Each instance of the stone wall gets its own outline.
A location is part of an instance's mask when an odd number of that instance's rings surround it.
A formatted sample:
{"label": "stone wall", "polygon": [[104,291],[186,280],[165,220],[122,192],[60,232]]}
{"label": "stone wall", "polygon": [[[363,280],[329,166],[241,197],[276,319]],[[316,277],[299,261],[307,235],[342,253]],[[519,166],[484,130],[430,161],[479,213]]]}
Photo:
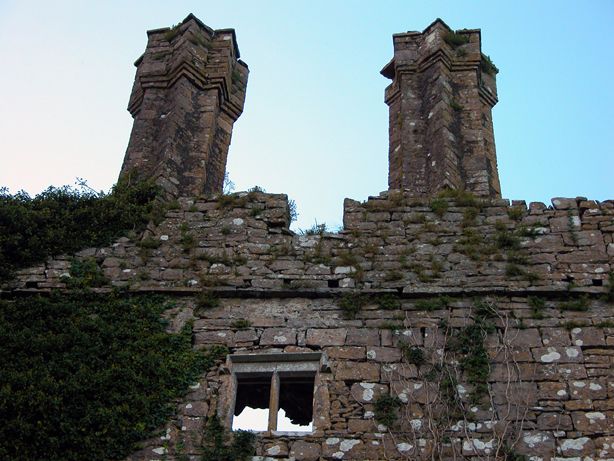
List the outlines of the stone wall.
{"label": "stone wall", "polygon": [[[76,258],[93,258],[109,281],[97,291],[120,286],[134,292],[163,292],[177,305],[167,313],[174,329],[193,319],[195,348],[224,344],[232,353],[323,352],[329,365],[315,379],[316,430],[308,435],[261,433],[257,442],[258,459],[332,460],[337,459],[503,459],[525,454],[535,459],[612,459],[614,428],[614,344],[613,305],[607,301],[614,261],[614,202],[556,198],[551,204],[480,200],[466,194],[420,200],[393,190],[362,203],[346,199],[343,231],[298,235],[290,232],[287,196],[252,191],[209,199],[185,198],[176,202],[159,225],[151,224],[142,236],[125,237],[109,247],[81,251]],[[229,361],[207,372],[177,407],[177,415],[158,438],[149,441],[131,460],[196,459],[205,421],[215,413],[228,423],[232,409],[232,376]],[[71,266],[71,257],[61,256],[21,272],[6,292],[21,295],[63,288]],[[389,427],[379,424],[375,404],[382,395],[396,396],[398,420]],[[470,362],[484,353],[482,369],[474,369]],[[219,297],[219,304],[202,302],[209,296]],[[461,343],[470,336],[475,344]]]}
{"label": "stone wall", "polygon": [[[478,200],[471,197],[416,199],[397,191],[389,191],[361,203],[346,198],[344,206],[344,229],[337,233],[325,232],[312,235],[297,235],[289,231],[289,214],[286,196],[257,192],[241,193],[209,199],[180,199],[159,225],[151,225],[143,236],[121,239],[110,247],[84,250],[76,256],[82,258],[95,257],[112,286],[127,286],[134,290],[197,291],[213,285],[219,290],[243,292],[340,293],[356,288],[404,294],[453,294],[509,292],[601,293],[605,291],[614,255],[614,201],[599,203],[582,198],[572,199],[556,198],[550,208],[541,203],[510,202],[506,200]],[[12,287],[17,290],[62,288],[70,267],[70,257],[56,257],[41,265],[22,271]]]}
{"label": "stone wall", "polygon": [[[367,303],[353,320],[346,319],[334,300],[305,298],[223,299],[220,307],[200,311],[192,297],[179,301],[177,309],[183,319],[195,316],[195,347],[223,344],[231,350],[254,353],[324,351],[331,370],[319,374],[315,394],[318,416],[315,432],[307,436],[265,434],[258,440],[258,454],[266,459],[328,460],[339,459],[432,459],[494,459],[497,452],[502,460],[504,443],[513,453],[531,455],[539,459],[577,459],[587,454],[593,459],[610,459],[614,454],[611,448],[614,417],[613,352],[614,326],[603,327],[603,319],[612,315],[612,306],[594,299],[586,312],[565,312],[563,301],[547,301],[541,318],[536,319],[525,297],[502,296],[487,298],[496,308],[495,329],[484,337],[490,361],[488,382],[490,393],[481,405],[468,402],[472,387],[456,367],[459,403],[447,402],[441,376],[431,376],[434,364],[453,364],[458,355],[448,349],[458,331],[473,321],[475,300],[465,297],[453,298],[447,308],[425,311],[416,300],[404,300],[392,309],[382,309],[376,301]],[[178,417],[168,427],[162,438],[151,440],[148,448],[130,458],[134,460],[161,459],[163,449],[177,456],[176,442],[181,439],[181,453],[195,454],[205,420],[217,412],[226,420],[231,376],[223,364],[200,379],[186,399],[178,405]],[[374,405],[380,395],[391,393],[400,397],[400,421],[389,429],[377,423]],[[402,352],[404,343],[423,350],[426,362],[418,366],[409,362]],[[250,326],[239,329],[232,326],[239,320],[247,320]],[[452,408],[458,404],[466,411],[452,416]]]}

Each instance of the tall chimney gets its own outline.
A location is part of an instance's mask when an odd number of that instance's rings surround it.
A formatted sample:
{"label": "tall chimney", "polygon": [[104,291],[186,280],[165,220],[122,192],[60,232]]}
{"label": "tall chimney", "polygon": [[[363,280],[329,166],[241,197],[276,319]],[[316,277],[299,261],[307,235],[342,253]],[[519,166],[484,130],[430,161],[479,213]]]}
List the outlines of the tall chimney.
{"label": "tall chimney", "polygon": [[466,190],[483,197],[501,197],[498,174],[491,109],[497,103],[496,76],[497,70],[488,57],[481,53],[481,34],[479,29],[454,31],[438,18],[422,32],[410,32],[393,35],[394,57],[380,73],[393,81],[386,89],[385,100],[389,108],[389,189],[405,189],[416,195],[433,195],[446,188]]}
{"label": "tall chimney", "polygon": [[234,123],[242,113],[248,76],[248,66],[240,60],[234,29],[212,30],[191,14],[175,27],[147,31],[148,41],[145,52],[135,63],[137,70],[128,108],[134,119],[133,126],[120,177],[133,176],[143,179],[154,179],[163,189],[167,197],[209,195],[222,192],[227,158]]}

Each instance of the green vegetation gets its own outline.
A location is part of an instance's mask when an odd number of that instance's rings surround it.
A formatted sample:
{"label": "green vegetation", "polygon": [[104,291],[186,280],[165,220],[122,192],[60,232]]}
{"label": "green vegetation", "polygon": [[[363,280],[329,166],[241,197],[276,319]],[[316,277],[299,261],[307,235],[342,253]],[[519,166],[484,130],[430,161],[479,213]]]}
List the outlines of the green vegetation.
{"label": "green vegetation", "polygon": [[508,217],[513,220],[518,222],[522,220],[524,213],[524,211],[522,207],[518,206],[510,207],[507,211]]}
{"label": "green vegetation", "polygon": [[460,34],[452,31],[447,31],[443,38],[445,42],[449,45],[454,48],[467,44],[470,40],[469,35],[464,34]]}
{"label": "green vegetation", "polygon": [[445,189],[439,193],[436,197],[443,198],[450,198],[454,199],[456,206],[463,207],[472,207],[479,208],[480,205],[475,195],[468,191],[457,189]]}
{"label": "green vegetation", "polygon": [[459,364],[467,380],[472,386],[472,390],[470,394],[470,399],[471,403],[478,403],[488,394],[488,379],[490,371],[490,362],[487,350],[484,342],[487,335],[495,331],[495,327],[491,319],[496,313],[494,306],[485,301],[480,300],[475,303],[474,323],[466,326],[459,331],[451,339],[447,346],[447,349],[460,354]]}
{"label": "green vegetation", "polygon": [[138,246],[145,249],[156,249],[161,245],[160,240],[155,239],[149,236],[147,236],[140,241],[138,242]]}
{"label": "green vegetation", "polygon": [[71,266],[69,271],[70,277],[63,277],[63,280],[69,288],[81,288],[99,287],[105,285],[108,281],[104,276],[100,267],[94,258],[87,258],[82,260],[74,258],[71,262]]}
{"label": "green vegetation", "polygon": [[538,320],[544,318],[543,310],[545,309],[546,305],[545,300],[542,298],[531,296],[529,296],[527,300],[529,305],[531,308],[531,317]]}
{"label": "green vegetation", "polygon": [[51,187],[33,198],[23,191],[10,196],[6,188],[0,188],[0,281],[11,278],[15,270],[39,263],[51,256],[66,253],[74,253],[84,248],[109,244],[115,239],[130,232],[141,232],[149,220],[158,218],[163,210],[153,204],[159,189],[150,182],[133,183],[121,181],[107,194],[95,192],[86,188],[80,190],[67,186],[56,188]]}
{"label": "green vegetation", "polygon": [[212,292],[205,290],[198,294],[196,298],[196,305],[199,310],[204,310],[216,308],[220,305],[220,301],[216,294]]}
{"label": "green vegetation", "polygon": [[562,311],[588,311],[590,304],[589,299],[587,295],[582,295],[581,297],[574,299],[569,300],[560,304],[558,308]]}
{"label": "green vegetation", "polygon": [[392,310],[401,308],[401,303],[399,299],[394,295],[389,293],[377,296],[375,300],[376,304],[382,309],[387,310]]}
{"label": "green vegetation", "polygon": [[499,70],[488,55],[482,55],[481,63],[481,67],[482,71],[494,77],[499,71]]}
{"label": "green vegetation", "polygon": [[170,42],[171,41],[179,34],[180,28],[182,24],[178,22],[178,24],[171,26],[168,31],[165,32],[164,37],[165,40]]}
{"label": "green vegetation", "polygon": [[304,230],[300,230],[299,233],[302,235],[309,236],[313,236],[317,235],[322,236],[324,233],[329,231],[327,227],[326,223],[317,224],[317,220],[312,227]]}
{"label": "green vegetation", "polygon": [[414,345],[410,345],[406,343],[401,341],[399,343],[399,347],[404,357],[408,363],[420,366],[426,363],[426,357],[423,349],[419,347]]}
{"label": "green vegetation", "polygon": [[337,300],[337,304],[339,308],[341,308],[344,318],[349,319],[355,319],[359,311],[369,302],[368,296],[357,292],[345,294]]}
{"label": "green vegetation", "polygon": [[208,422],[204,434],[202,460],[211,461],[245,461],[255,453],[255,443],[256,437],[254,433],[240,430],[233,433],[231,438],[217,416],[213,416]]}
{"label": "green vegetation", "polygon": [[451,108],[455,111],[462,111],[464,107],[464,106],[459,103],[455,100],[451,100],[449,104]]}
{"label": "green vegetation", "polygon": [[166,322],[161,320],[161,314],[167,307],[162,297],[142,296],[95,295],[86,291],[48,297],[29,297],[0,301],[0,413],[2,420],[0,427],[0,459],[31,461],[67,461],[91,459],[123,459],[136,448],[135,444],[154,435],[175,409],[173,401],[181,396],[197,378],[228,351],[217,346],[206,353],[193,351],[191,325],[186,326],[179,334],[165,333]]}
{"label": "green vegetation", "polygon": [[398,397],[387,394],[382,394],[376,399],[374,411],[375,419],[379,424],[383,424],[390,429],[394,425],[398,418],[398,412],[402,403]]}
{"label": "green vegetation", "polygon": [[419,300],[415,302],[415,308],[419,310],[431,311],[443,309],[447,308],[451,301],[451,298],[444,296],[440,296],[431,299]]}
{"label": "green vegetation", "polygon": [[448,209],[448,203],[446,199],[439,197],[437,197],[432,200],[430,205],[431,209],[437,216],[442,217]]}
{"label": "green vegetation", "polygon": [[234,320],[231,324],[232,329],[246,329],[250,327],[251,326],[251,322],[249,320],[245,319],[241,318],[243,319],[238,319]]}

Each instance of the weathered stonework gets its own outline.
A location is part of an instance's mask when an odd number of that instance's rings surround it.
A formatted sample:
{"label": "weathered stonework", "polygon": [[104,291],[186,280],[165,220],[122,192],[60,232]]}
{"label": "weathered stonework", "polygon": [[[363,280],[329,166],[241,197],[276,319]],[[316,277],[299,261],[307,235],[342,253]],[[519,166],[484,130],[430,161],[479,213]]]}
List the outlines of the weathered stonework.
{"label": "weathered stonework", "polygon": [[[427,196],[438,189],[413,190],[402,177],[411,170],[398,169],[400,186],[361,203],[346,198],[341,232],[298,235],[289,230],[290,216],[287,196],[253,191],[212,197],[193,192],[189,181],[169,191],[182,196],[159,224],[151,223],[142,235],[121,238],[109,247],[86,249],[73,256],[59,256],[22,271],[1,293],[7,296],[24,296],[65,289],[72,259],[93,259],[108,282],[93,291],[107,292],[120,287],[130,293],[161,293],[175,302],[167,314],[170,331],[179,331],[186,322],[193,321],[195,349],[226,345],[231,354],[275,354],[262,358],[318,352],[323,358],[314,383],[314,431],[302,434],[265,431],[258,434],[255,460],[434,460],[480,459],[583,460],[614,459],[614,334],[612,294],[614,263],[614,201],[597,202],[583,198],[554,198],[551,205],[499,199],[492,175],[486,182],[463,180],[444,185],[473,189],[481,198],[461,192],[434,198]],[[178,405],[175,418],[128,460],[199,460],[205,422],[215,414],[229,427],[236,393],[231,355],[201,376]],[[472,76],[480,61],[479,32],[468,30],[467,65],[446,70],[443,22],[436,22],[422,34],[410,33],[394,37],[400,47],[428,39],[442,47],[430,68]],[[393,397],[396,419],[389,427],[381,423],[377,402],[387,396]],[[422,79],[403,67],[395,46],[395,86]],[[467,158],[492,159],[484,144],[476,143]],[[478,105],[467,112],[468,122],[491,108],[481,98]],[[184,35],[201,24],[189,17],[179,29]],[[445,104],[439,104],[438,120],[447,120]],[[201,298],[213,296],[220,300],[206,307]],[[156,43],[161,32],[152,31],[149,44]]]}
{"label": "weathered stonework", "polygon": [[134,124],[120,176],[135,175],[140,178],[152,178],[163,187],[168,196],[209,195],[222,192],[227,157],[234,123],[242,113],[248,76],[248,66],[240,60],[234,29],[212,30],[191,14],[184,21],[174,27],[148,31],[148,43],[145,53],[136,61],[137,71],[128,109],[134,118]]}
{"label": "weathered stonework", "polygon": [[[123,237],[110,247],[84,250],[77,258],[95,258],[110,283],[100,291],[122,286],[132,292],[159,292],[175,299],[176,308],[168,314],[174,329],[193,318],[196,349],[222,343],[233,353],[324,352],[330,369],[319,374],[314,396],[317,417],[313,433],[302,435],[262,433],[258,438],[258,459],[334,460],[429,459],[504,459],[503,449],[548,460],[589,456],[593,459],[611,459],[614,413],[612,304],[602,300],[614,262],[614,203],[556,198],[551,205],[493,200],[460,205],[451,197],[444,213],[432,211],[430,204],[392,190],[362,203],[346,199],[343,232],[306,236],[290,233],[286,196],[254,192],[209,199],[181,198],[179,209],[168,212],[165,220],[134,241]],[[220,364],[195,384],[160,439],[154,439],[130,460],[173,459],[183,452],[195,460],[206,419],[215,413],[227,422],[232,408],[232,386],[227,364]],[[462,329],[475,323],[477,298],[495,305],[494,330],[483,336],[489,364],[487,384],[490,397],[480,405],[469,403],[472,384],[458,367],[458,396],[466,412],[455,419],[441,419],[447,410],[442,381],[428,376],[436,363],[455,364],[456,354],[447,348]],[[22,271],[11,291],[23,294],[62,288],[70,267],[70,257],[56,257],[37,267]],[[375,401],[383,394],[397,395],[402,404],[399,422],[389,429],[375,421]],[[372,295],[351,320],[339,306],[340,295],[357,292]],[[216,292],[222,305],[208,310],[197,307],[201,292]],[[402,351],[403,344],[421,348],[427,362],[412,365]],[[451,298],[446,306],[425,307],[424,300],[437,300],[441,294]],[[532,304],[533,297],[545,301],[538,312]],[[380,304],[383,295],[393,297],[393,305]],[[237,327],[237,320],[246,320],[248,326]],[[583,302],[577,311],[568,303]],[[510,263],[521,269],[510,273]]]}
{"label": "weathered stonework", "polygon": [[455,33],[439,18],[422,32],[410,32],[393,35],[394,58],[382,71],[383,75],[394,80],[386,90],[386,102],[389,106],[389,185],[390,189],[407,189],[417,195],[433,195],[445,188],[466,189],[480,196],[501,197],[497,166],[491,109],[497,102],[497,94],[494,67],[487,67],[486,58],[481,52],[481,30],[460,30]]}

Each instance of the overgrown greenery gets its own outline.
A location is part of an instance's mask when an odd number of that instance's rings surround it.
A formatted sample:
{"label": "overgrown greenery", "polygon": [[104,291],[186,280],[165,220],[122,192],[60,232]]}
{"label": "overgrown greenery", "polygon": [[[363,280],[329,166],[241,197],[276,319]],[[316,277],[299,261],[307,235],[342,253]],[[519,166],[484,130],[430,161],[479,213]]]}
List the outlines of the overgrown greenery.
{"label": "overgrown greenery", "polygon": [[131,231],[138,232],[142,230],[149,220],[157,218],[161,207],[155,206],[154,200],[158,193],[158,188],[151,182],[131,183],[127,181],[121,181],[107,194],[95,192],[87,187],[79,189],[68,186],[57,188],[51,187],[33,198],[23,191],[11,196],[6,188],[0,188],[0,280],[10,279],[16,269],[30,266],[41,262],[50,256],[65,253],[73,253],[87,247],[100,246],[111,243],[114,239]]}
{"label": "overgrown greenery", "polygon": [[255,434],[248,431],[233,431],[231,439],[217,416],[210,418],[207,424],[204,436],[204,443],[202,461],[245,461],[255,452]]}
{"label": "overgrown greenery", "polygon": [[486,335],[495,331],[495,326],[491,319],[496,313],[494,306],[486,301],[480,300],[475,302],[474,323],[461,328],[447,345],[447,349],[460,354],[459,364],[467,380],[473,386],[469,397],[472,404],[479,403],[488,391],[488,379],[490,371],[490,361],[485,344]]}
{"label": "overgrown greenery", "polygon": [[191,350],[192,333],[189,324],[178,334],[167,334],[160,314],[168,307],[161,297],[143,296],[95,295],[86,291],[47,297],[30,297],[0,301],[0,455],[0,459],[63,461],[101,459],[122,459],[134,449],[137,442],[153,435],[153,431],[164,423],[173,410],[173,403],[200,374],[226,353],[225,348],[216,347],[205,353]]}
{"label": "overgrown greenery", "polygon": [[467,44],[470,40],[468,35],[458,33],[453,31],[449,31],[445,33],[443,38],[446,43],[454,48]]}
{"label": "overgrown greenery", "polygon": [[498,75],[499,70],[488,55],[482,55],[481,63],[481,67],[482,71],[494,77],[497,73]]}
{"label": "overgrown greenery", "polygon": [[341,308],[344,318],[349,319],[355,319],[359,311],[367,304],[369,300],[368,296],[357,292],[353,293],[349,293],[345,294],[337,300],[337,305]]}
{"label": "overgrown greenery", "polygon": [[397,396],[393,396],[389,394],[382,394],[375,401],[374,415],[375,419],[378,423],[383,424],[389,428],[391,428],[398,419],[398,412],[401,406],[402,402]]}

